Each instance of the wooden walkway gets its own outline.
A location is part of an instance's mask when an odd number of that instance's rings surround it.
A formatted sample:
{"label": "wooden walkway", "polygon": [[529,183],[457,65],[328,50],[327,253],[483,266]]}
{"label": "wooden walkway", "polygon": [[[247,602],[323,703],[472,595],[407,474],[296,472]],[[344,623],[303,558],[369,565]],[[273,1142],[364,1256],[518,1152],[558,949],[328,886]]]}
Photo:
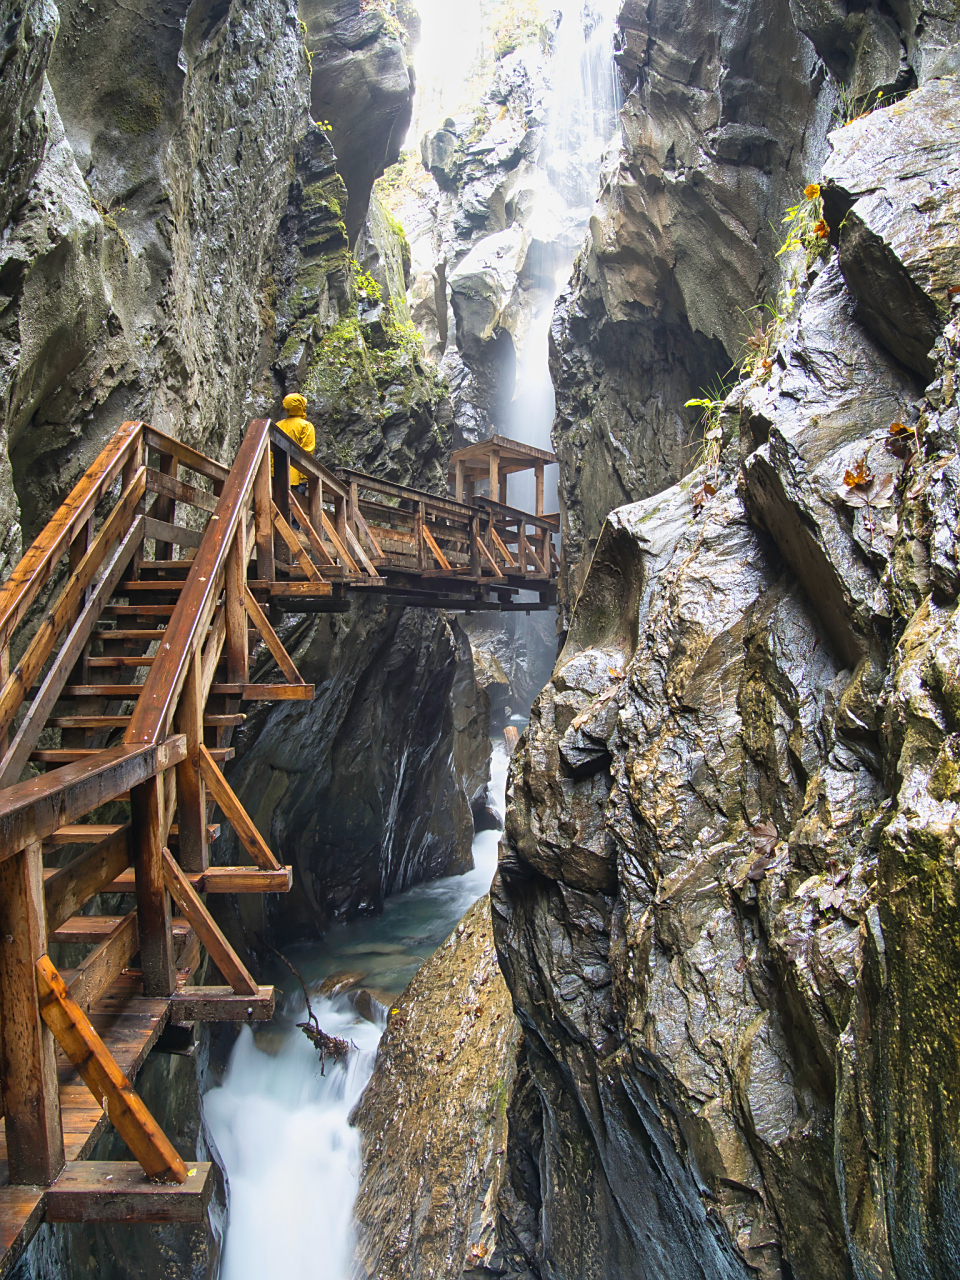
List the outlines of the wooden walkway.
{"label": "wooden walkway", "polygon": [[[264,420],[253,422],[230,469],[139,422],[124,423],[0,588],[0,1080],[4,1122],[0,1170],[0,1277],[5,1275],[42,1221],[202,1221],[211,1190],[211,1165],[185,1163],[134,1091],[136,1074],[167,1023],[270,1018],[274,989],[258,986],[206,908],[206,894],[288,892],[292,872],[278,861],[222,774],[245,703],[313,698],[274,628],[282,611],[345,610],[351,594],[387,595],[406,605],[467,609],[546,608],[555,600],[558,518],[542,514],[542,471],[553,456],[511,442],[472,446],[453,465],[454,498],[437,497],[350,471],[330,472]],[[532,516],[506,505],[505,471],[529,466],[537,472],[537,510]],[[135,1157],[131,1162],[94,1163],[87,1158],[109,1120]],[[248,860],[241,866],[216,866],[210,854],[224,821],[232,826]],[[224,985],[199,987],[194,980],[206,950]],[[483,465],[496,500],[464,492],[465,476],[478,480]],[[91,914],[106,893],[127,895],[121,915]],[[86,952],[70,969],[55,963],[65,945]],[[290,463],[308,477],[305,493],[290,489]]]}

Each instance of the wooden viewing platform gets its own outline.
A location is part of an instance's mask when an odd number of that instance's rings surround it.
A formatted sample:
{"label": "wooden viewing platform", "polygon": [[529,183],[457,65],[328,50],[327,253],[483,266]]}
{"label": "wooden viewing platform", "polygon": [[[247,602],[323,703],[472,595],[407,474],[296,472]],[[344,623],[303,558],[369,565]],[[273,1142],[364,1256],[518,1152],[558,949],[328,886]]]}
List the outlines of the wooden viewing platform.
{"label": "wooden viewing platform", "polygon": [[[386,595],[405,605],[459,609],[547,608],[556,600],[558,517],[542,513],[543,469],[553,456],[501,438],[457,452],[452,463],[453,497],[439,497],[351,471],[330,472],[265,420],[253,421],[230,469],[140,422],[124,422],[0,588],[0,1078],[4,1125],[0,1163],[0,1278],[7,1273],[42,1221],[201,1222],[211,1193],[211,1165],[185,1163],[134,1091],[136,1074],[168,1023],[270,1018],[275,991],[257,984],[206,908],[206,893],[288,892],[292,871],[279,863],[222,774],[244,703],[313,698],[274,628],[278,613],[347,609],[350,594]],[[505,473],[532,467],[537,472],[537,510],[532,515],[506,505]],[[244,866],[212,865],[218,813],[232,826],[249,860]],[[134,1161],[104,1163],[87,1160],[108,1119],[126,1141]],[[102,893],[128,896],[120,915],[92,914]],[[224,985],[196,985],[204,948]],[[269,658],[259,672],[251,671],[251,640],[262,640]],[[64,946],[88,949],[70,968],[53,962]],[[290,490],[290,462],[308,477],[305,495]],[[499,502],[472,492],[482,470]]]}

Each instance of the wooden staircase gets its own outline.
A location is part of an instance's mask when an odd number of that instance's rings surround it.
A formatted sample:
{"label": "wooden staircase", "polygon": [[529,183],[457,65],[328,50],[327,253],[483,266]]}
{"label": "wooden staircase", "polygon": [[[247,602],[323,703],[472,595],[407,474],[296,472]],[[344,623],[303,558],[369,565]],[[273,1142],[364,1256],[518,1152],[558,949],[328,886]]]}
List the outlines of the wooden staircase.
{"label": "wooden staircase", "polygon": [[[209,1164],[186,1165],[140,1100],[131,1082],[168,1022],[269,1018],[274,1008],[274,989],[258,986],[206,908],[206,893],[288,892],[292,873],[277,860],[221,773],[244,702],[313,697],[248,586],[248,565],[255,546],[263,564],[270,561],[255,494],[269,493],[269,425],[254,423],[231,470],[137,421],[122,425],[0,589],[0,1063],[4,1125],[0,1156],[0,1276],[6,1273],[41,1221],[200,1221],[212,1188]],[[232,825],[250,860],[246,866],[211,866],[210,851],[220,832],[215,809]],[[135,1162],[106,1165],[85,1160],[109,1118],[126,1141]],[[265,685],[250,678],[251,641],[261,640],[281,674]],[[87,950],[79,965],[57,969],[48,948],[67,945]],[[195,984],[204,948],[223,977],[220,987]],[[120,914],[86,914],[100,894],[127,896]]]}

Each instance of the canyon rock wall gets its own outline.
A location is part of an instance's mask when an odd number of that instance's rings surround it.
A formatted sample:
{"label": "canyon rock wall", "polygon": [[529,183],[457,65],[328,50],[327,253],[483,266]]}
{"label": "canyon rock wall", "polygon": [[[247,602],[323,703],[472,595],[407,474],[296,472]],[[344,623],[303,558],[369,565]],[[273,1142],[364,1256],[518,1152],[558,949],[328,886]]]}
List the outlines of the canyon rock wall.
{"label": "canyon rock wall", "polygon": [[[847,16],[852,50],[841,68],[860,93],[921,86],[831,134],[824,150],[788,146],[792,164],[773,183],[740,154],[738,177],[807,211],[793,258],[795,295],[716,419],[720,458],[670,487],[606,514],[610,495],[576,459],[616,457],[625,498],[663,483],[632,430],[642,420],[664,450],[688,392],[691,342],[734,343],[734,313],[716,309],[730,261],[745,252],[728,297],[772,267],[736,218],[723,216],[686,263],[675,245],[652,273],[653,224],[687,235],[675,198],[702,212],[725,184],[701,157],[681,162],[685,102],[709,103],[711,91],[689,88],[698,36],[689,26],[644,28],[641,88],[674,105],[669,132],[654,110],[608,185],[571,297],[560,307],[554,333],[560,412],[556,429],[574,547],[597,540],[553,677],[538,699],[511,768],[504,842],[491,901],[498,952],[524,1033],[523,1065],[535,1085],[542,1136],[537,1145],[538,1274],[560,1280],[606,1277],[935,1278],[956,1273],[957,1108],[949,1083],[958,1073],[956,950],[958,501],[957,127],[956,30],[932,18],[915,29],[869,11]],[[816,85],[841,59],[835,36],[803,16],[828,67],[820,70],[785,8],[766,48],[801,50],[786,60],[792,84]],[[721,40],[722,84],[772,70]],[[823,138],[814,96],[789,119]],[[656,377],[656,414],[625,378]],[[694,321],[686,271],[701,272]],[[648,373],[650,341],[670,376]],[[671,348],[659,310],[683,335]],[[588,359],[600,378],[580,383]],[[669,139],[677,167],[662,169]]]}

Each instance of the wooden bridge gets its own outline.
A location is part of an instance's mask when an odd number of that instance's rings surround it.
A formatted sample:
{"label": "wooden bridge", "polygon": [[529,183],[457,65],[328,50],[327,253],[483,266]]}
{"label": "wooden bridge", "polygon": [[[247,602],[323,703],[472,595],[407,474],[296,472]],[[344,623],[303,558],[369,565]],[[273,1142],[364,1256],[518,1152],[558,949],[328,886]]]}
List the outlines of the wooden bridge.
{"label": "wooden bridge", "polygon": [[[42,1221],[202,1221],[212,1186],[210,1164],[186,1164],[140,1100],[131,1082],[168,1023],[270,1018],[274,988],[258,986],[206,908],[207,894],[287,892],[292,874],[275,857],[222,774],[243,703],[313,698],[273,626],[280,612],[347,609],[349,594],[387,595],[404,604],[459,609],[547,608],[555,599],[557,517],[542,513],[542,478],[535,515],[508,507],[499,465],[542,470],[553,455],[497,438],[453,456],[454,498],[439,497],[350,471],[330,472],[265,420],[253,422],[230,469],[140,422],[124,422],[0,589],[0,1078],[4,1125],[0,1165],[0,1278],[7,1272]],[[218,809],[250,859],[244,866],[211,865]],[[109,1118],[135,1160],[105,1163],[86,1160]],[[492,497],[464,496],[464,478],[485,460]],[[224,985],[196,984],[205,949]],[[260,673],[251,672],[251,638],[269,654]],[[290,462],[308,478],[304,494],[290,488]]]}

